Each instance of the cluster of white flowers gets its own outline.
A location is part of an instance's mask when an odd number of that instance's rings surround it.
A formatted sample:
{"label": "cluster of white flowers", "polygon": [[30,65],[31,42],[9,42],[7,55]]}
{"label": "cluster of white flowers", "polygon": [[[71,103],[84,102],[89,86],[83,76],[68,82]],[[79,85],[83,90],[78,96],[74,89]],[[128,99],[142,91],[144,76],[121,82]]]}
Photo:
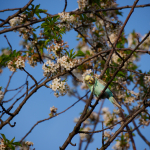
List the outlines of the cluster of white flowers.
{"label": "cluster of white flowers", "polygon": [[147,126],[150,124],[150,120],[146,120],[142,118],[140,120],[140,124]]}
{"label": "cluster of white flowers", "polygon": [[10,55],[11,51],[7,49],[3,49],[2,52],[2,54],[6,55]]}
{"label": "cluster of white flowers", "polygon": [[111,43],[114,44],[115,41],[117,36],[115,35],[117,34],[113,33],[109,36],[109,38],[111,42],[110,44],[109,40],[108,43],[109,47],[112,47]]}
{"label": "cluster of white flowers", "polygon": [[[88,117],[83,123],[83,124],[88,125],[90,124],[90,119]],[[74,118],[74,122],[77,123],[79,120],[79,118]]]}
{"label": "cluster of white flowers", "polygon": [[[60,28],[65,28],[66,31],[70,31],[73,27],[76,28],[82,25],[82,21],[79,16],[68,15],[70,14],[66,12],[61,12],[63,13],[59,13],[60,19],[63,23],[56,25]],[[86,22],[83,23],[86,24]]]}
{"label": "cluster of white flowers", "polygon": [[96,112],[92,112],[90,116],[89,115],[89,119],[92,121],[96,121],[99,120],[99,117],[97,113]]}
{"label": "cluster of white flowers", "polygon": [[59,69],[59,64],[56,63],[56,64],[53,62],[49,60],[47,62],[43,64],[42,68],[44,72],[44,76],[47,76],[48,73],[52,73],[57,72],[58,67]]}
{"label": "cluster of white flowers", "polygon": [[139,120],[139,123],[143,125],[144,126],[142,127],[147,126],[150,124],[150,120],[145,118],[148,118],[147,114],[144,112],[142,112]]}
{"label": "cluster of white flowers", "polygon": [[[145,41],[144,41],[140,47],[140,48],[148,50],[150,49],[150,37],[149,35]],[[144,39],[146,35],[145,34],[142,38],[142,41]]]}
{"label": "cluster of white flowers", "polygon": [[62,22],[67,21],[69,23],[73,23],[76,19],[73,15],[69,15],[69,13],[65,12],[61,12],[63,13],[58,13],[58,14],[60,17],[60,19]]}
{"label": "cluster of white flowers", "polygon": [[89,4],[89,0],[79,0],[77,1],[79,8],[80,9],[83,11],[85,7]]}
{"label": "cluster of white flowers", "polygon": [[138,43],[138,41],[136,37],[135,39],[132,33],[130,35],[129,33],[128,40],[128,47],[135,48],[135,47]]}
{"label": "cluster of white flowers", "polygon": [[[60,57],[61,52],[62,50],[66,50],[69,46],[65,44],[67,44],[67,42],[65,42],[62,40],[58,42],[54,41],[54,44],[51,44],[51,46],[47,46],[47,51],[50,52],[48,53],[53,52],[55,55],[54,59],[56,57]],[[50,56],[52,55],[51,53]]]}
{"label": "cluster of white flowers", "polygon": [[[115,53],[114,52],[111,58],[111,59],[113,62],[118,63],[119,56]],[[120,53],[118,54],[122,57],[124,56]]]}
{"label": "cluster of white flowers", "polygon": [[2,139],[0,139],[0,150],[5,150],[6,145],[5,147],[4,143],[4,140]]}
{"label": "cluster of white flowers", "polygon": [[51,114],[52,113],[56,113],[57,112],[57,108],[53,106],[54,107],[50,107]]}
{"label": "cluster of white flowers", "polygon": [[[90,116],[88,116],[90,117],[86,119],[83,123],[83,124],[87,125],[91,124],[91,122],[97,121],[99,118],[98,114],[96,112],[92,112]],[[79,118],[74,118],[74,122],[77,123],[79,120]]]}
{"label": "cluster of white flowers", "polygon": [[10,60],[7,65],[7,67],[11,70],[9,71],[14,71],[12,72],[16,71],[17,68],[20,69],[25,67],[25,61],[21,55],[19,58],[18,56],[18,59],[14,62]]}
{"label": "cluster of white flowers", "polygon": [[[79,133],[79,135],[82,141],[83,140],[87,140],[91,137],[89,136],[91,135],[83,133]],[[85,127],[87,128],[83,128],[82,131],[87,131],[87,132],[91,130],[91,128],[89,127]]]}
{"label": "cluster of white flowers", "polygon": [[116,140],[116,144],[111,148],[115,150],[120,150],[124,149],[128,150],[130,146],[129,141],[131,140],[128,138],[128,134],[127,137],[125,134],[123,141],[124,139],[123,143],[124,143],[122,148],[121,143],[122,142],[118,140],[117,142]]}
{"label": "cluster of white flowers", "polygon": [[105,141],[106,143],[109,139],[114,133],[109,131],[104,131],[104,135]]}
{"label": "cluster of white flowers", "polygon": [[70,57],[66,56],[64,56],[58,59],[57,58],[57,63],[58,63],[62,66],[60,67],[67,69],[65,70],[69,70],[79,63],[80,63],[80,59],[74,59],[72,60],[68,58]]}
{"label": "cluster of white flowers", "polygon": [[121,143],[120,141],[116,141],[116,143],[112,148],[112,149],[117,150],[122,150]]}
{"label": "cluster of white flowers", "polygon": [[24,59],[21,58],[23,57],[18,57],[17,61],[15,62],[16,66],[16,68],[20,68],[18,69],[23,68],[25,67],[25,63]]}
{"label": "cluster of white flowers", "polygon": [[20,17],[15,17],[9,20],[10,25],[13,27],[17,25],[21,24],[26,17],[26,15],[25,14],[21,14]]}
{"label": "cluster of white flowers", "polygon": [[111,114],[108,107],[105,107],[102,109],[103,113],[103,117],[105,126],[110,126],[114,124],[118,121],[116,115],[115,114]]}
{"label": "cluster of white flowers", "polygon": [[11,70],[9,71],[14,71],[12,72],[16,71],[15,65],[14,65],[13,61],[10,60],[7,65],[7,67]]}
{"label": "cluster of white flowers", "polygon": [[104,131],[104,137],[106,137],[110,138],[111,136],[111,135],[110,131]]}
{"label": "cluster of white flowers", "polygon": [[4,92],[0,90],[0,104],[1,102],[2,101],[4,96]]}
{"label": "cluster of white flowers", "polygon": [[67,92],[69,88],[68,84],[64,81],[59,81],[62,79],[58,78],[55,78],[52,82],[52,84],[49,84],[49,87],[54,91],[55,91],[54,95],[57,97],[62,96],[64,96]]}
{"label": "cluster of white flowers", "polygon": [[27,59],[29,64],[30,64],[31,67],[35,67],[37,65],[37,61],[35,61],[34,62],[33,57],[28,57]]}
{"label": "cluster of white flowers", "polygon": [[57,70],[60,66],[62,71],[64,70],[62,69],[66,69],[67,71],[69,70],[79,63],[81,61],[78,59],[74,59],[72,60],[68,58],[70,57],[66,56],[64,56],[62,57],[57,59],[57,63],[55,63],[51,61],[50,60],[45,63],[44,64],[42,68],[44,71],[44,75],[45,77],[48,73],[52,72],[50,73],[54,73],[58,71]]}
{"label": "cluster of white flowers", "polygon": [[[33,34],[33,31],[31,27],[29,25],[27,29],[26,27],[18,28],[17,31],[19,31],[20,36],[24,37],[23,38],[24,40],[25,38],[25,40],[29,38],[29,36]],[[24,20],[25,20],[26,16],[25,14],[21,14],[20,17],[15,17],[9,20],[10,26],[15,27],[13,26],[21,25]],[[25,23],[29,23],[29,21],[25,21]],[[14,31],[16,31],[15,29]]]}
{"label": "cluster of white flowers", "polygon": [[17,25],[19,25],[21,20],[20,21],[20,17],[15,17],[10,20],[9,21],[10,25],[13,27]]}
{"label": "cluster of white flowers", "polygon": [[150,83],[150,76],[144,76],[144,81],[145,85],[149,85]]}
{"label": "cluster of white flowers", "polygon": [[134,102],[135,98],[136,97],[131,96],[130,97],[126,97],[124,103],[129,103],[130,104]]}
{"label": "cluster of white flowers", "polygon": [[29,146],[31,146],[32,144],[32,147],[34,143],[30,141],[26,141],[25,144]]}

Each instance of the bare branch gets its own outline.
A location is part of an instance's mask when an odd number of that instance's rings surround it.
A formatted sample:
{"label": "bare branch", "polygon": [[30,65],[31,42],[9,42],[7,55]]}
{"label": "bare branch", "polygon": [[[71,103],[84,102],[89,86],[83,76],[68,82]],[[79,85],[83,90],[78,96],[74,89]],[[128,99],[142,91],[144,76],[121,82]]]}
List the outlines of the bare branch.
{"label": "bare branch", "polygon": [[63,12],[65,12],[67,5],[67,0],[65,0],[65,6],[63,10]]}
{"label": "bare branch", "polygon": [[71,108],[82,99],[89,93],[87,92],[86,94],[73,104],[69,107],[63,111],[59,113],[58,113],[55,115],[51,117],[38,121],[30,130],[21,140],[20,142],[21,142],[26,138],[29,133],[31,133],[31,132],[34,128],[36,126],[40,123],[45,121],[48,120],[49,120],[65,112]]}
{"label": "bare branch", "polygon": [[9,41],[8,40],[6,35],[3,36],[6,38],[8,44],[9,44],[11,51],[12,53],[12,47]]}
{"label": "bare branch", "polygon": [[8,17],[4,22],[0,24],[0,28],[1,27],[5,24],[11,19],[15,17],[19,14],[25,11],[28,7],[33,1],[34,0],[30,0],[26,5],[14,14]]}
{"label": "bare branch", "polygon": [[11,8],[13,9],[8,9],[0,10],[0,12],[8,11],[12,11],[22,9],[20,8]]}

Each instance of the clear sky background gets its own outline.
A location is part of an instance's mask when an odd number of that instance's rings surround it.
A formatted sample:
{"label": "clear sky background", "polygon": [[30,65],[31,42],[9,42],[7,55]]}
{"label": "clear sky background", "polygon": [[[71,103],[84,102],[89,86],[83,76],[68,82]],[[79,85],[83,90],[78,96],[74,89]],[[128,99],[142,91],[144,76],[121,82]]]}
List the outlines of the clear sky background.
{"label": "clear sky background", "polygon": [[[50,110],[48,109],[53,106],[58,107],[58,112],[61,112],[72,104],[78,99],[66,96],[58,98],[54,97],[53,92],[49,89],[45,88],[41,88],[28,100],[19,113],[10,123],[16,122],[16,127],[12,128],[7,124],[0,132],[5,134],[7,138],[11,140],[14,136],[19,141],[30,129],[36,122],[42,119],[49,117]],[[28,135],[26,139],[28,141],[33,141],[35,150],[47,150],[51,149],[54,150],[58,150],[60,146],[64,143],[69,134],[73,129],[75,125],[73,121],[74,118],[79,116],[79,114],[83,109],[85,104],[82,101],[66,112],[46,122],[42,123],[35,127],[31,134]],[[150,6],[145,8],[136,8],[125,28],[125,33],[127,35],[134,30],[142,35],[146,34],[150,29]],[[47,9],[49,14],[54,14],[62,12],[64,5],[64,0],[35,0],[33,3],[34,5],[41,4],[40,9]],[[22,1],[18,0],[0,0],[0,10],[10,8],[15,8],[22,7],[29,1],[27,0]],[[18,70],[15,74],[11,83],[9,89],[16,88],[21,85],[24,84],[26,76],[25,72]],[[13,50],[21,50],[19,43],[22,38],[19,37],[17,32],[10,32],[6,33],[7,37],[13,48]],[[78,43],[76,39],[77,32],[71,31],[64,35],[63,40],[69,44],[69,49],[76,48]],[[26,62],[26,70],[32,74],[38,81],[43,77],[42,66],[43,65],[39,65],[33,69]],[[143,71],[149,71],[150,69],[149,61],[150,57],[149,55],[143,55],[138,63],[138,64]],[[5,88],[11,73],[8,69],[4,69],[3,73],[0,76],[0,86],[3,86]],[[95,134],[94,139],[94,143],[89,146],[88,150],[99,148],[101,147],[101,134]],[[143,142],[144,141],[137,136],[134,138],[137,146],[137,150],[141,150],[145,148],[149,149],[147,145]],[[77,0],[68,0],[68,5],[66,11],[70,11],[78,8]],[[72,147],[70,144],[65,150],[74,150],[78,149],[79,135],[77,135],[72,139],[72,143],[77,143],[77,147]],[[8,44],[3,33],[0,37],[0,48],[4,48],[8,47]],[[117,0],[120,6],[132,5],[134,1],[132,0]],[[7,12],[0,12],[0,19],[6,19],[10,15],[11,15],[17,11],[11,11]],[[149,141],[150,137],[149,132],[150,128],[145,127],[144,129],[140,129],[141,131],[146,137]],[[131,9],[123,9],[123,17],[119,18],[124,22],[130,10]],[[106,106],[113,110],[114,106],[106,101],[105,102],[104,106]],[[138,4],[145,4],[150,3],[149,0],[140,0]],[[4,100],[7,100],[12,97],[11,92],[5,96]],[[114,142],[109,146],[108,150],[111,150],[115,142]],[[84,91],[80,91],[80,95],[82,96],[86,93]],[[102,128],[100,124],[95,130],[99,130]],[[98,111],[100,105],[98,105],[94,111]],[[34,83],[29,78],[30,86]],[[9,107],[6,103],[5,108]],[[69,84],[71,87],[71,83],[69,80]],[[18,101],[17,106],[20,105]],[[16,109],[14,108],[12,112]],[[138,134],[135,132],[136,136]],[[4,120],[6,119],[4,116]]]}

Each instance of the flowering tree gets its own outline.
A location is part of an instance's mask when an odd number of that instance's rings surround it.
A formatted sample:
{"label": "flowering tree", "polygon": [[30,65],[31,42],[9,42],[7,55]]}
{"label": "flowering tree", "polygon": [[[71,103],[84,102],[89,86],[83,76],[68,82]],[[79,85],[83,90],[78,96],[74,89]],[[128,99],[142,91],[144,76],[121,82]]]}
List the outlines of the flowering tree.
{"label": "flowering tree", "polygon": [[[150,32],[142,36],[134,31],[127,36],[124,31],[125,26],[136,8],[150,6],[150,4],[137,5],[139,0],[135,0],[132,6],[117,7],[116,0],[78,0],[78,9],[74,11],[66,12],[67,4],[67,0],[65,0],[65,5],[62,12],[54,15],[47,13],[47,10],[41,9],[39,5],[32,5],[33,0],[30,0],[24,7],[20,8],[8,9],[0,10],[0,12],[17,10],[18,11],[4,20],[0,19],[1,34],[9,32],[16,32],[23,40],[21,43],[23,50],[14,50],[6,35],[5,36],[9,46],[8,48],[2,48],[0,58],[0,72],[2,75],[4,69],[8,67],[12,74],[9,79],[6,87],[1,87],[0,92],[0,104],[1,110],[0,129],[4,128],[7,124],[14,128],[16,123],[12,124],[10,123],[21,110],[31,96],[36,94],[37,91],[43,87],[47,88],[54,93],[54,95],[60,99],[68,93],[68,96],[77,98],[77,101],[61,112],[57,112],[58,108],[50,106],[50,113],[48,118],[38,121],[27,133],[19,142],[14,142],[14,139],[7,139],[4,134],[1,134],[1,145],[0,149],[29,149],[34,143],[24,140],[39,123],[52,119],[70,109],[77,103],[84,103],[84,107],[79,118],[74,118],[75,125],[68,135],[63,144],[59,148],[62,150],[66,149],[68,145],[76,146],[80,150],[85,142],[84,149],[87,149],[90,144],[94,141],[93,135],[96,133],[102,135],[102,143],[97,145],[97,150],[103,150],[109,147],[112,142],[117,141],[112,148],[116,150],[133,148],[131,149],[137,150],[133,133],[135,130],[143,141],[150,147],[150,142],[142,133],[139,129],[139,127],[149,126],[150,120],[150,115],[148,109],[150,105],[150,71],[144,74],[138,67],[136,63],[140,58],[142,54],[150,54],[149,50],[150,44]],[[85,82],[85,75],[90,75],[105,82],[105,86],[100,94],[96,97],[89,89]],[[103,107],[104,102],[103,95],[108,87],[113,93],[115,98],[124,110],[124,112],[117,109],[110,111],[108,107]],[[77,39],[79,42],[76,50],[70,49],[66,42],[63,41],[63,34],[67,33],[73,29],[78,35]],[[16,88],[14,84],[14,89],[9,89],[13,75],[18,73],[20,70],[26,74],[25,83]],[[41,73],[43,70],[43,75],[42,79],[38,81],[35,77],[28,72],[25,66],[26,62],[32,67],[36,67],[42,63]],[[123,23],[117,17],[122,14],[120,10],[129,8],[130,12]],[[11,91],[17,92],[10,100],[5,100],[5,96]],[[71,142],[76,134],[80,134],[80,142],[75,144]],[[102,125],[102,130],[95,130],[98,124]],[[72,84],[67,83],[69,76],[72,77]],[[85,94],[80,97],[79,86]],[[94,109],[99,105],[99,111],[96,113]],[[35,83],[29,87],[31,80]],[[21,96],[15,97],[22,92]],[[46,17],[40,17],[44,15]],[[19,102],[19,105],[15,105]]]}

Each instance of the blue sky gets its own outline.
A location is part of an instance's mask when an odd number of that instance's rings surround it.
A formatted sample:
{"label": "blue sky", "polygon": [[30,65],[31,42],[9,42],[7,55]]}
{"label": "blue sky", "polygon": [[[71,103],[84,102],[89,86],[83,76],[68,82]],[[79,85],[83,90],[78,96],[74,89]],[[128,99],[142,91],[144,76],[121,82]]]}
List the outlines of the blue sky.
{"label": "blue sky", "polygon": [[[58,98],[54,97],[50,89],[43,88],[39,90],[28,100],[19,113],[10,123],[16,122],[16,127],[12,128],[7,124],[1,131],[1,133],[4,133],[8,139],[12,139],[15,135],[16,140],[20,140],[29,130],[36,122],[42,119],[47,118],[49,113],[50,113],[49,108],[53,106],[53,105],[58,108],[58,112],[61,112],[75,102],[78,99],[71,97],[71,98],[66,96]],[[70,133],[73,129],[75,124],[73,121],[74,118],[79,116],[79,113],[84,109],[84,103],[80,102],[66,112],[50,120],[40,124],[36,127],[34,129],[30,135],[25,139],[28,141],[32,141],[36,150],[58,149],[64,142]],[[125,28],[126,35],[127,35],[134,30],[142,35],[146,34],[150,29],[150,20],[149,16],[150,12],[150,8],[149,7],[145,8],[137,8],[134,12]],[[41,4],[40,8],[47,9],[49,14],[55,14],[63,11],[64,5],[64,0],[46,0],[42,1],[36,0],[33,3],[34,5]],[[17,0],[9,1],[11,0],[5,0],[0,6],[0,10],[10,8],[15,8],[22,7],[29,1],[25,0],[23,1]],[[11,83],[9,89],[15,88],[21,85],[25,82],[26,74],[23,72],[18,70],[15,74]],[[20,50],[22,46],[18,46],[21,39],[18,35],[18,33],[10,32],[6,33],[7,37],[12,45],[13,49]],[[77,44],[76,37],[77,34],[73,31],[71,31],[64,35],[63,39],[68,42],[70,49],[76,48]],[[32,68],[26,63],[26,70],[32,74],[38,81],[43,77],[42,69],[42,65],[39,64],[36,68]],[[150,55],[143,55],[140,62],[137,63],[144,72],[150,70],[149,64],[148,60],[150,59]],[[4,71],[0,77],[0,86],[6,87],[7,82],[11,73],[8,69],[4,69]],[[96,149],[97,147],[101,148],[101,134],[96,134],[94,137],[94,144],[89,145],[89,149]],[[68,1],[67,11],[74,10],[79,7],[76,0],[68,0]],[[135,136],[135,142],[137,146],[137,149],[141,149],[148,148],[142,140]],[[119,6],[132,5],[134,1],[130,0],[122,1],[124,0],[118,0]],[[1,46],[0,48],[8,47],[8,43],[4,37],[4,34],[0,35]],[[123,9],[123,17],[119,17],[123,22],[131,9]],[[12,14],[12,12],[6,12],[4,13],[0,13],[0,18],[3,19]],[[146,127],[144,129],[140,129],[145,136],[149,139],[149,134],[146,132],[148,131]],[[79,143],[79,135],[77,135],[72,139],[72,143]],[[112,111],[113,105],[109,103],[105,102],[104,106],[109,107]],[[150,2],[149,0],[143,0],[137,4],[146,4]],[[69,150],[74,150],[79,147],[73,147],[69,145],[66,149]],[[5,100],[9,99],[12,96],[10,92],[4,99]],[[80,95],[82,96],[86,93],[81,90]],[[101,125],[97,126],[97,130],[101,130]],[[110,150],[115,143],[115,142],[107,149]],[[100,105],[94,110],[98,112]],[[34,83],[29,79],[31,85]],[[5,106],[8,107],[7,103]],[[17,107],[19,104],[17,102]]]}

